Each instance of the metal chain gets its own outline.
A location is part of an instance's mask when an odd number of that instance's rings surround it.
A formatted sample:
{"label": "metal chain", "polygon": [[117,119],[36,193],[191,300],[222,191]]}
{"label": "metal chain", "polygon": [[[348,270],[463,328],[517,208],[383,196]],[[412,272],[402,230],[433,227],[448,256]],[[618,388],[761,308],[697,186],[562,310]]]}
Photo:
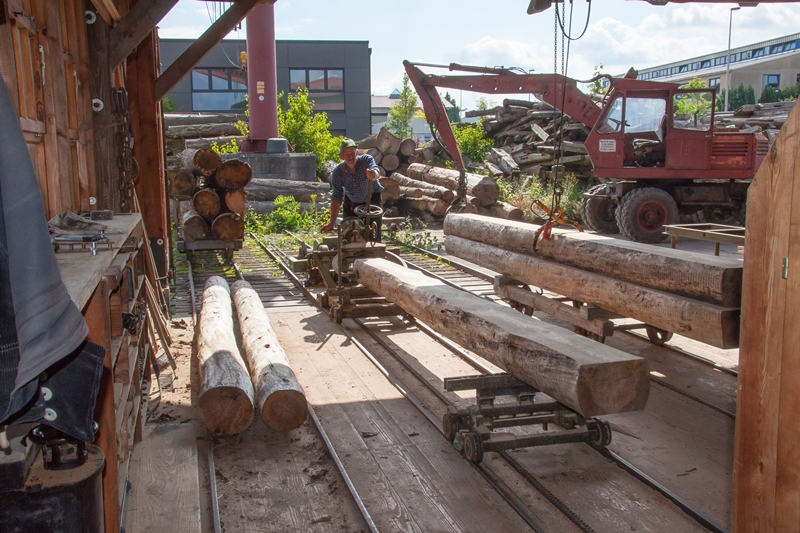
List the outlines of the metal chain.
{"label": "metal chain", "polygon": [[128,95],[125,88],[114,89],[113,95],[115,134],[115,140],[118,148],[117,163],[120,173],[119,187],[121,194],[121,212],[126,213],[134,212],[134,181],[138,176],[139,170],[138,163],[132,155],[132,150],[134,143],[134,139],[130,129],[130,114],[128,104]]}

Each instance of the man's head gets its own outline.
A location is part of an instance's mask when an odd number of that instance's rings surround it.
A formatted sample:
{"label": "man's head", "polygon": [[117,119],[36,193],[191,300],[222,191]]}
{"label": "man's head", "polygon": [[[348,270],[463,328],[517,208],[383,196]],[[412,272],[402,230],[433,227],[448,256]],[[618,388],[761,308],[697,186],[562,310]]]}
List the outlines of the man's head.
{"label": "man's head", "polygon": [[340,151],[339,155],[344,161],[351,165],[355,163],[355,160],[358,155],[358,150],[355,141],[349,138],[344,138],[340,146]]}

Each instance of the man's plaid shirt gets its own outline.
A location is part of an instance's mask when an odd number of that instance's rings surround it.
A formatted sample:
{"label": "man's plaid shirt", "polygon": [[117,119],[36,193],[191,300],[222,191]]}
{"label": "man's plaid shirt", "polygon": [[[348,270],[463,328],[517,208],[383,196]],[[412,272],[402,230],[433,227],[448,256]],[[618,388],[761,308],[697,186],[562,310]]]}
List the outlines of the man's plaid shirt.
{"label": "man's plaid shirt", "polygon": [[[345,161],[335,167],[331,175],[331,184],[332,188],[331,199],[342,202],[345,192],[350,200],[357,204],[362,203],[366,203],[368,190],[368,179],[366,173],[366,169],[373,169],[379,172],[379,168],[374,159],[371,155],[366,154],[356,157],[355,172],[353,175],[347,170]],[[373,192],[384,190],[379,181],[373,181]]]}

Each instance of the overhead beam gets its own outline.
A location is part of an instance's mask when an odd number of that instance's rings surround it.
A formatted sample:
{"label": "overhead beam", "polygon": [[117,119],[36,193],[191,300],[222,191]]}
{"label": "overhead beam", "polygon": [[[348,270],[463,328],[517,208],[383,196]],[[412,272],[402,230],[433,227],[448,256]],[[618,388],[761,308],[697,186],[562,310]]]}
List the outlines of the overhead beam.
{"label": "overhead beam", "polygon": [[122,18],[113,0],[91,0],[92,3],[100,16],[109,27],[112,27]]}
{"label": "overhead beam", "polygon": [[216,21],[173,63],[156,79],[156,98],[160,100],[193,68],[198,64],[203,57],[227,35],[255,6],[263,0],[239,0],[228,8],[224,14]]}
{"label": "overhead beam", "polygon": [[174,6],[179,0],[152,0],[150,1],[141,1],[134,5],[111,32],[110,37],[109,64],[112,69],[122,62],[144,38],[148,36],[153,29]]}

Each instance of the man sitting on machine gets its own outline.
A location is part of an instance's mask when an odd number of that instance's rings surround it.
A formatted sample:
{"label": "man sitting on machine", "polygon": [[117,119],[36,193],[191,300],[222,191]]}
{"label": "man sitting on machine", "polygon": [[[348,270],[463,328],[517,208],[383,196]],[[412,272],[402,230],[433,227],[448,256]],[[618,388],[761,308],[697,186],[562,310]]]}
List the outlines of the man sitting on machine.
{"label": "man sitting on machine", "polygon": [[356,143],[352,139],[346,138],[342,141],[340,148],[340,156],[344,161],[335,167],[330,178],[332,188],[330,214],[330,221],[320,229],[324,234],[333,230],[342,202],[344,217],[359,217],[365,220],[368,227],[374,222],[376,226],[374,240],[380,243],[382,218],[381,197],[382,186],[378,180],[380,176],[379,169],[373,157],[367,154],[359,155]]}

